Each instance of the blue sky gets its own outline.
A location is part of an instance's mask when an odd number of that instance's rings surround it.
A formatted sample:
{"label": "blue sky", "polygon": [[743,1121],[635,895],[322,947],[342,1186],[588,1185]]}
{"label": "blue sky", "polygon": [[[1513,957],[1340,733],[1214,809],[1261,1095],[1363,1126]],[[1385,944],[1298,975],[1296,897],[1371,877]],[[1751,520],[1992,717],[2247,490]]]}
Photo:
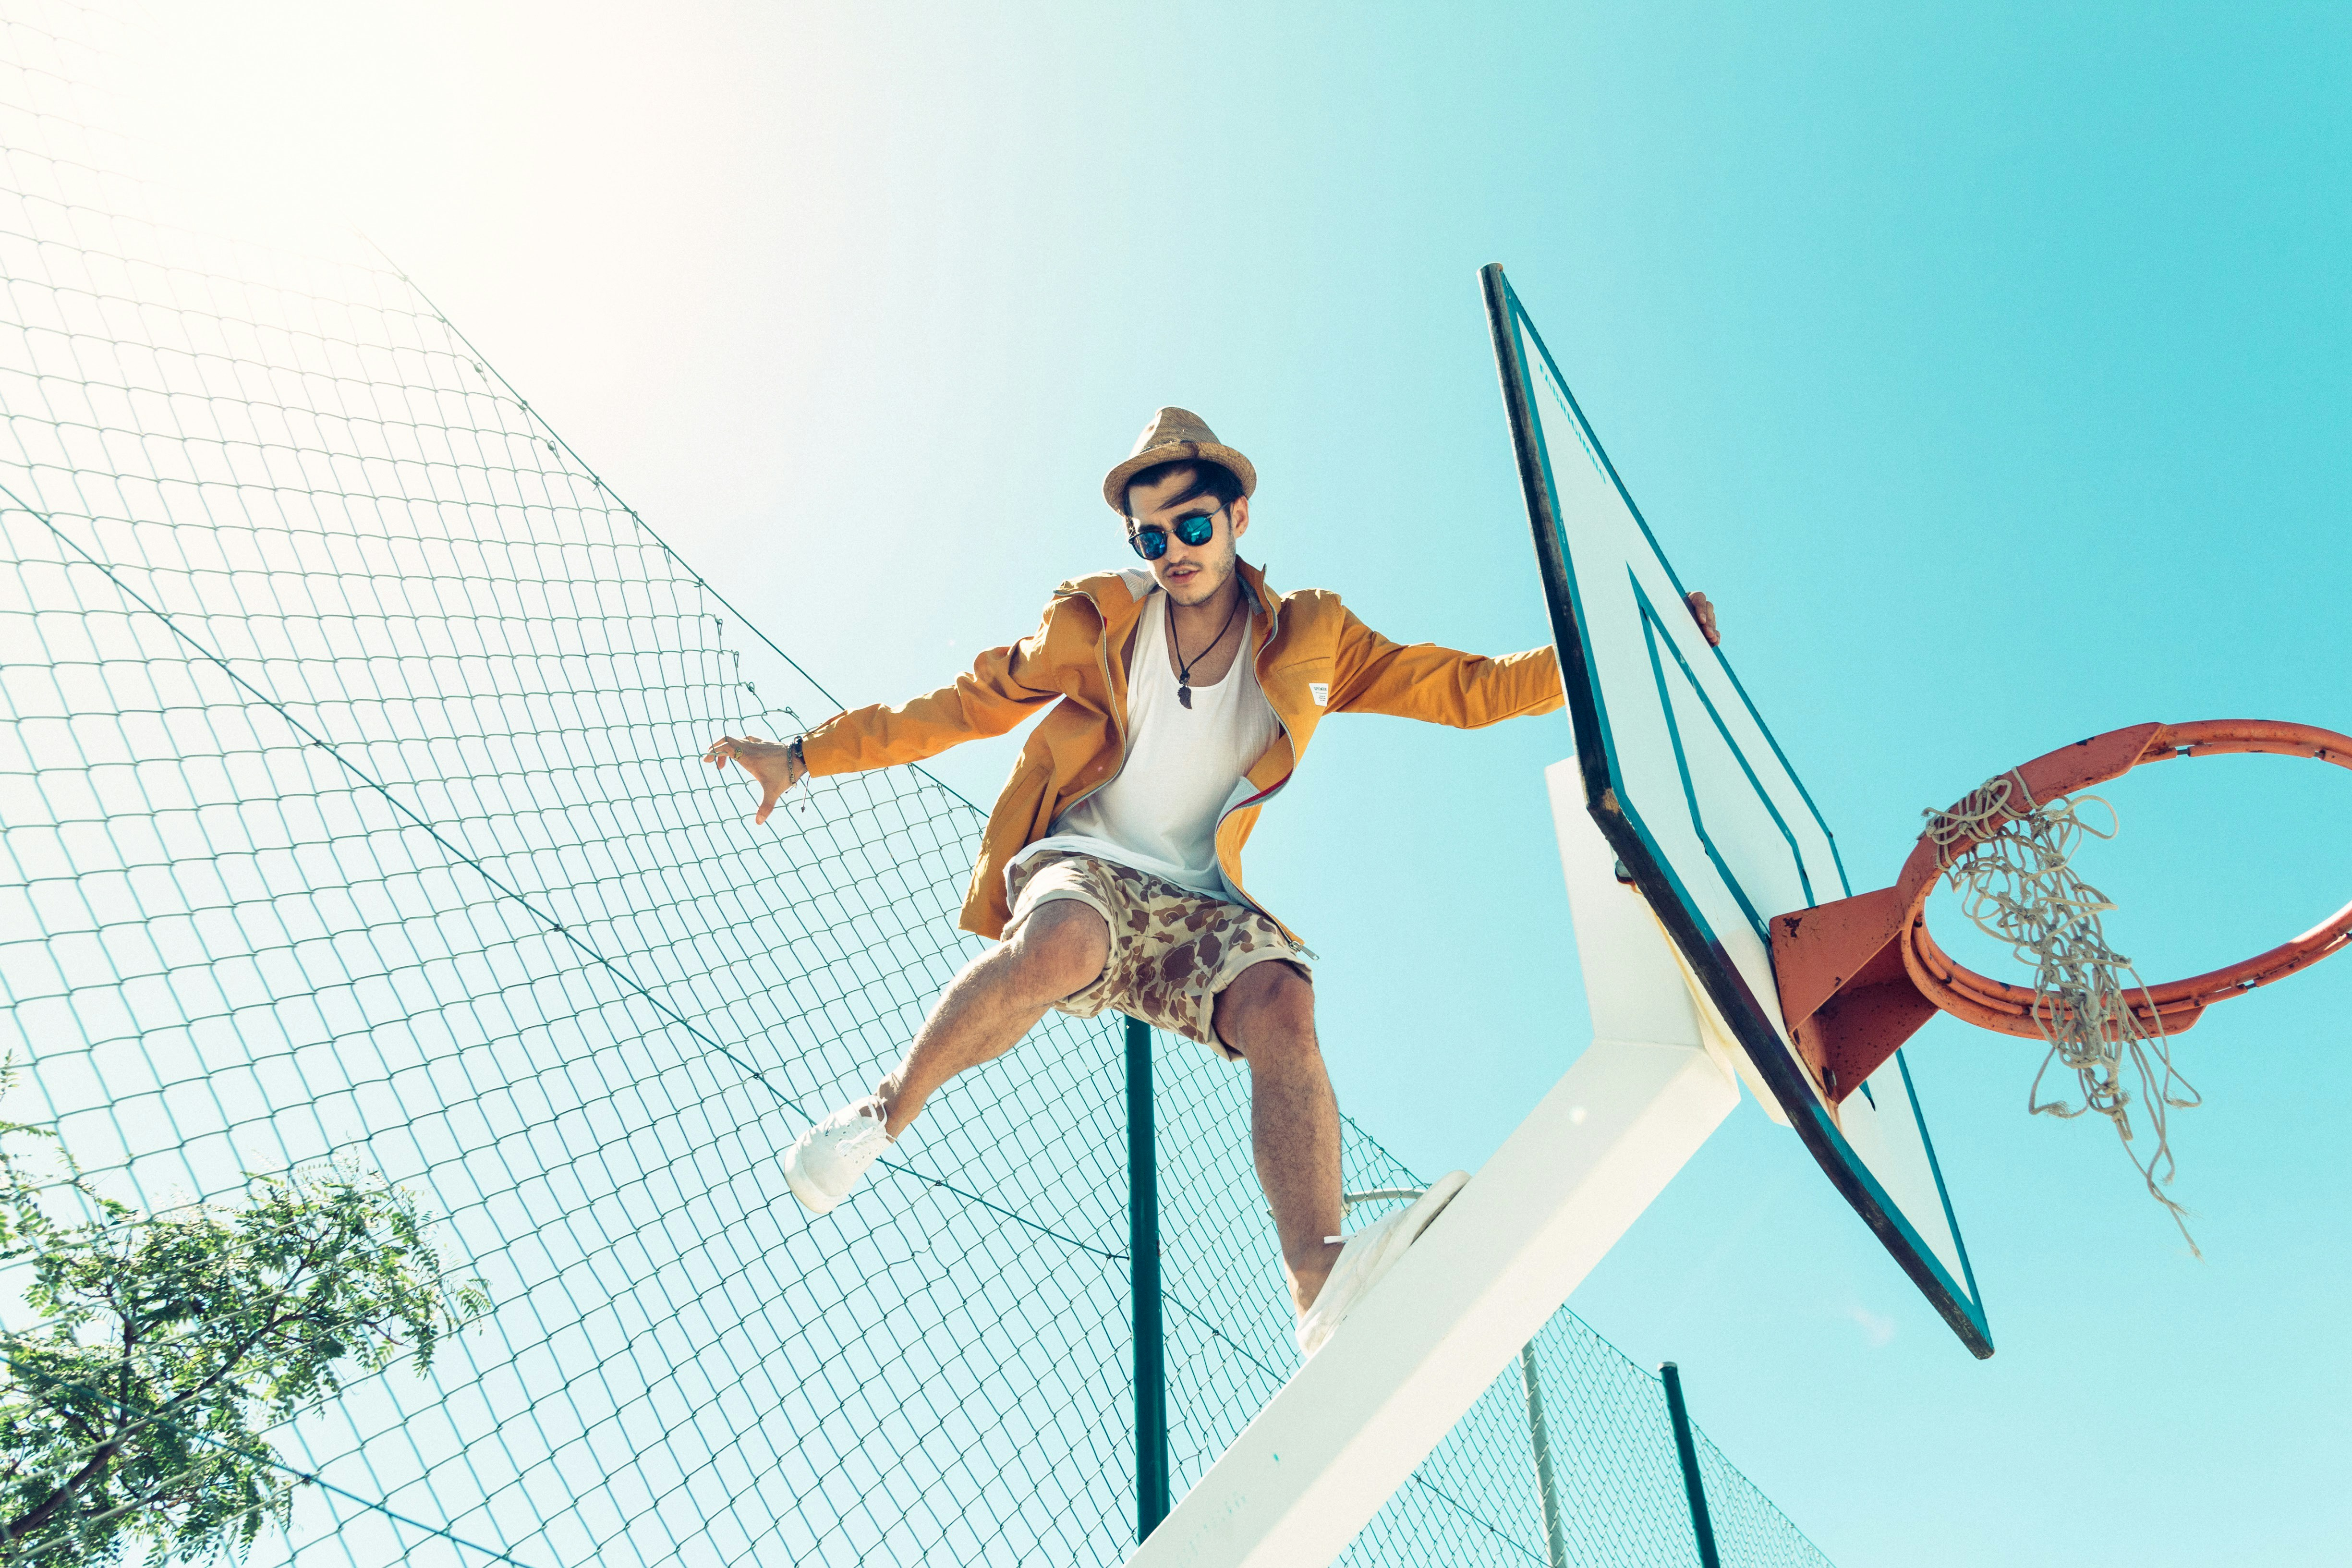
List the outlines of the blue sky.
{"label": "blue sky", "polygon": [[[2274,716],[2352,730],[2345,687],[2352,320],[2345,306],[2352,18],[2335,7],[1003,6],[411,6],[365,16],[269,3],[228,16],[157,16],[126,38],[136,113],[236,226],[284,238],[355,223],[400,262],[650,521],[845,701],[902,699],[1028,628],[1053,582],[1123,558],[1097,481],[1157,404],[1195,407],[1262,472],[1250,550],[1279,587],[1330,587],[1390,636],[1500,652],[1547,637],[1475,276],[1501,260],[1680,574],[1719,605],[1729,655],[1833,827],[1857,887],[1890,880],[1926,808],[2062,742],[2147,719]],[[1577,1310],[1640,1361],[1680,1361],[1698,1420],[1840,1563],[2315,1562],[2341,1550],[2352,1361],[2340,1335],[2352,1182],[2338,1158],[2352,965],[2331,965],[2214,1012],[2178,1049],[2209,1104],[2173,1123],[2202,1261],[2190,1257],[2102,1127],[2025,1116],[2032,1049],[1939,1022],[1908,1053],[2000,1351],[1980,1364],[1952,1341],[1786,1133],[1744,1106],[1578,1294]],[[1252,885],[1318,948],[1324,1035],[1345,1109],[1416,1169],[1477,1165],[1589,1037],[1539,773],[1570,749],[1565,719],[1466,735],[1371,718],[1328,727],[1251,848]],[[2265,758],[2145,771],[2111,790],[2125,832],[2082,868],[2124,904],[2109,931],[2152,978],[2206,968],[2306,929],[2352,896],[2344,774]],[[937,771],[984,804],[1013,758],[1013,740],[965,748]]]}

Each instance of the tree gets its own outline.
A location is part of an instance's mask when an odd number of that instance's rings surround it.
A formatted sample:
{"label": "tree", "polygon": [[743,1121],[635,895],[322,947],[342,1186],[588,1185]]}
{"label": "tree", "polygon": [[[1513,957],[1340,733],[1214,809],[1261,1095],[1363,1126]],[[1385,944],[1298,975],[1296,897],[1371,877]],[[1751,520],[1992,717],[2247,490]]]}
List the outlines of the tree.
{"label": "tree", "polygon": [[[73,1167],[47,1188],[78,1193],[100,1217],[73,1225],[55,1219],[19,1155],[0,1143],[0,1260],[30,1279],[23,1293],[35,1321],[29,1329],[0,1328],[8,1381],[0,1387],[0,1562],[110,1563],[139,1541],[161,1562],[248,1549],[266,1524],[288,1525],[294,1479],[269,1449],[264,1430],[339,1394],[347,1377],[384,1369],[406,1346],[419,1376],[428,1371],[436,1342],[488,1309],[480,1280],[453,1281],[442,1271],[413,1196],[353,1166],[337,1163],[252,1180],[243,1207],[205,1204],[145,1215],[99,1194]],[[51,1134],[0,1121],[0,1139]]]}

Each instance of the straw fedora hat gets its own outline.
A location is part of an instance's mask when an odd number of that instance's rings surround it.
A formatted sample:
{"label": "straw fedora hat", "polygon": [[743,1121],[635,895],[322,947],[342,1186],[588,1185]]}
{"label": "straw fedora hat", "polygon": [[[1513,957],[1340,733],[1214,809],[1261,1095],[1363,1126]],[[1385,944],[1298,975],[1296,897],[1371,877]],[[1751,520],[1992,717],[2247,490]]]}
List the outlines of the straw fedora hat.
{"label": "straw fedora hat", "polygon": [[1196,460],[1217,464],[1230,469],[1239,480],[1244,497],[1253,494],[1255,484],[1255,466],[1240,452],[1218,442],[1213,431],[1199,416],[1176,405],[1159,408],[1138,439],[1129,456],[1108,471],[1102,490],[1106,500],[1115,512],[1126,516],[1126,492],[1129,479],[1143,469],[1171,461]]}

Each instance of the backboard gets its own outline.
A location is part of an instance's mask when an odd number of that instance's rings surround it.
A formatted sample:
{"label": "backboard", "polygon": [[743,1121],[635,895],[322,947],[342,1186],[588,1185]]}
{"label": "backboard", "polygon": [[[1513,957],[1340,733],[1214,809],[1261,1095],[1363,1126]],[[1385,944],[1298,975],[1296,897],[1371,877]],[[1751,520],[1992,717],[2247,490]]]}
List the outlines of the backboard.
{"label": "backboard", "polygon": [[1742,1077],[1798,1133],[1827,1175],[1968,1347],[1980,1358],[1993,1353],[1988,1325],[1909,1075],[1899,1051],[1838,1103],[1811,1074],[1782,1020],[1767,933],[1771,918],[1850,896],[1832,836],[1721,651],[1702,632],[1675,575],[1499,267],[1486,267],[1483,279],[1504,395],[1567,692],[1585,809],[1676,952],[1696,1004],[1747,1058]]}

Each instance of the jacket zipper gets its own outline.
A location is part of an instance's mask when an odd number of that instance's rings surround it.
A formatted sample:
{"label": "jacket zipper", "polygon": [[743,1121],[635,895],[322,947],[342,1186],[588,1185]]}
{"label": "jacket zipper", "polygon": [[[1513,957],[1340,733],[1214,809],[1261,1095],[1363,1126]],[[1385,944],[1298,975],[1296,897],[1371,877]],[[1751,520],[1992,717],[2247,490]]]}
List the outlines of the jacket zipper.
{"label": "jacket zipper", "polygon": [[[1272,786],[1230,806],[1219,816],[1216,830],[1213,830],[1213,844],[1225,819],[1235,812],[1263,804],[1285,788],[1297,767],[1297,744],[1279,711],[1268,700],[1268,707],[1275,714],[1279,731],[1294,753],[1291,773]],[[1319,956],[1297,939],[1294,933],[1249,893],[1227,878],[1228,881],[1252,909],[1276,926],[1307,958],[1319,960]],[[1279,631],[1279,600],[1269,611],[1269,629],[1253,661],[1253,669],[1263,691],[1262,660],[1267,656]]]}
{"label": "jacket zipper", "polygon": [[[1111,715],[1118,737],[1120,755],[1118,765],[1110,774],[1055,813],[1055,821],[1118,778],[1123,772],[1129,751],[1127,727],[1109,679],[1108,650],[1108,620],[1094,595],[1081,591],[1070,596],[1085,598],[1096,611],[1102,634],[1098,638],[1098,664],[1104,680],[1106,698],[1113,703],[1114,710]],[[1053,824],[1048,823],[1049,834]]]}

